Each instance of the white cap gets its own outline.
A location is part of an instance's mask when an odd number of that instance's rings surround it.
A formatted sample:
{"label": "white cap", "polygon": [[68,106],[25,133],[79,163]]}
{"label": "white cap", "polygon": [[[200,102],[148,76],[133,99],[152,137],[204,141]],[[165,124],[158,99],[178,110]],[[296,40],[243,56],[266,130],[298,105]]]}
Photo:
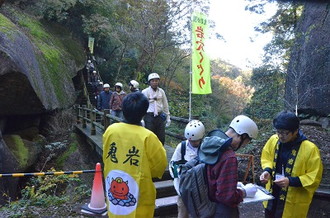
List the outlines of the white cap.
{"label": "white cap", "polygon": [[185,129],[185,138],[189,140],[198,140],[203,138],[205,133],[205,128],[202,122],[198,120],[191,120],[187,125]]}
{"label": "white cap", "polygon": [[156,73],[153,73],[149,74],[148,78],[148,82],[152,79],[160,79],[160,76]]}
{"label": "white cap", "polygon": [[123,84],[119,82],[118,82],[114,85],[117,86],[121,88],[123,87]]}
{"label": "white cap", "polygon": [[230,127],[235,130],[235,132],[241,135],[245,133],[248,134],[249,137],[254,139],[257,137],[258,133],[258,128],[256,124],[253,120],[248,117],[244,115],[239,115],[233,119],[229,127]]}
{"label": "white cap", "polygon": [[107,83],[103,85],[103,88],[110,88],[110,85]]}
{"label": "white cap", "polygon": [[134,88],[138,88],[139,87],[139,83],[137,81],[133,80],[131,80],[130,83],[130,85],[134,87]]}

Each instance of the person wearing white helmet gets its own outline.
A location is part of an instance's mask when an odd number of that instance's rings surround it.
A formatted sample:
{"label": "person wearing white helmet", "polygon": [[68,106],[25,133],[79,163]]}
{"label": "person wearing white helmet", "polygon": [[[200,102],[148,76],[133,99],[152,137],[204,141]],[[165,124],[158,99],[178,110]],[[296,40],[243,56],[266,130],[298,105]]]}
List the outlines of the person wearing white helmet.
{"label": "person wearing white helmet", "polygon": [[107,83],[106,82],[103,86],[103,91],[98,95],[97,102],[97,109],[101,111],[105,110],[106,109],[110,110],[110,106],[109,104],[112,94],[112,92],[110,90],[110,85]]}
{"label": "person wearing white helmet", "polygon": [[164,90],[159,87],[160,76],[156,73],[151,73],[148,77],[149,87],[141,91],[148,98],[149,102],[149,107],[147,113],[144,117],[145,127],[155,133],[163,144],[164,146],[165,140],[165,127],[169,126],[171,122],[169,108],[167,98]]}
{"label": "person wearing white helmet", "polygon": [[91,77],[90,80],[94,87],[96,87],[98,84],[99,76],[96,70],[94,70],[90,76]]}
{"label": "person wearing white helmet", "polygon": [[247,116],[239,115],[232,120],[227,131],[223,132],[218,129],[211,131],[203,141],[198,152],[198,156],[201,161],[206,164],[207,177],[208,181],[209,199],[214,202],[216,202],[216,209],[214,217],[239,217],[238,205],[246,197],[253,197],[257,191],[256,185],[252,184],[244,185],[238,182],[238,162],[235,153],[240,147],[244,146],[257,137],[258,132],[258,128],[255,122]]}
{"label": "person wearing white helmet", "polygon": [[90,60],[88,60],[86,64],[86,70],[88,77],[88,82],[92,82],[91,79],[93,75],[93,72],[95,69],[93,62]]}
{"label": "person wearing white helmet", "polygon": [[139,91],[139,83],[137,81],[133,80],[132,79],[129,83],[129,87],[131,92],[134,92]]}
{"label": "person wearing white helmet", "polygon": [[123,100],[126,95],[126,94],[123,90],[123,84],[119,82],[117,82],[114,87],[115,89],[116,90],[112,93],[109,104],[111,112],[111,115],[119,117],[119,118],[123,118],[122,109],[122,104]]}
{"label": "person wearing white helmet", "polygon": [[205,128],[202,122],[198,120],[192,120],[186,125],[184,135],[186,140],[178,144],[174,152],[170,162],[170,173],[173,179],[174,186],[176,191],[179,196],[177,201],[178,209],[178,218],[183,218],[189,216],[188,212],[180,196],[179,187],[179,178],[181,167],[181,165],[197,156],[197,152],[205,133]]}

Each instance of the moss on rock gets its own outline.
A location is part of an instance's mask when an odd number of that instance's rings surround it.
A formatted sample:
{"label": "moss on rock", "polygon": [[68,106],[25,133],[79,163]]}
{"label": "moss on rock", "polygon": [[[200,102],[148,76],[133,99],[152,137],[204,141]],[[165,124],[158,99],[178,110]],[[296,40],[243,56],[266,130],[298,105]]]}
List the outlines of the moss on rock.
{"label": "moss on rock", "polygon": [[6,33],[10,33],[14,30],[12,29],[16,29],[14,24],[7,18],[4,15],[0,14],[0,32]]}
{"label": "moss on rock", "polygon": [[77,142],[72,142],[68,147],[68,149],[62,154],[57,158],[56,163],[56,167],[60,169],[63,169],[64,165],[64,164],[69,157],[70,159],[71,154],[72,154],[78,149],[78,145]]}
{"label": "moss on rock", "polygon": [[4,135],[3,137],[6,144],[9,148],[15,157],[19,164],[19,168],[24,168],[27,166],[29,153],[28,149],[24,144],[23,140],[22,139],[19,135]]}
{"label": "moss on rock", "polygon": [[[10,14],[10,19],[6,18],[4,15],[0,14],[0,36],[1,33],[6,35],[4,43],[11,47],[19,46],[23,49],[10,48],[4,51],[10,54],[11,60],[15,60],[18,67],[28,77],[32,87],[44,106],[46,110],[52,110],[60,108],[66,108],[74,103],[76,97],[73,84],[72,79],[76,75],[77,71],[84,67],[85,59],[85,55],[84,50],[79,40],[72,38],[71,32],[56,24],[50,23],[36,17],[27,14],[23,11],[7,6],[5,10]],[[29,40],[32,44],[32,50],[25,49]],[[32,56],[35,58],[30,58]]]}

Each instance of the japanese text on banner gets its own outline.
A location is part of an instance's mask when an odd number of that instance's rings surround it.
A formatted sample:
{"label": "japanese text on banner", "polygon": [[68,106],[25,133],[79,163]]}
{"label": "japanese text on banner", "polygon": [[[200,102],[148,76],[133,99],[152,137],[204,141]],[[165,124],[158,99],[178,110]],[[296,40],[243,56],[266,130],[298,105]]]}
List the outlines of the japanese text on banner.
{"label": "japanese text on banner", "polygon": [[207,19],[205,15],[201,13],[194,13],[192,17],[192,94],[208,94],[212,93],[211,87],[210,68],[210,61],[208,56],[205,51],[204,47],[205,43],[205,39],[207,38],[208,27],[208,23]]}

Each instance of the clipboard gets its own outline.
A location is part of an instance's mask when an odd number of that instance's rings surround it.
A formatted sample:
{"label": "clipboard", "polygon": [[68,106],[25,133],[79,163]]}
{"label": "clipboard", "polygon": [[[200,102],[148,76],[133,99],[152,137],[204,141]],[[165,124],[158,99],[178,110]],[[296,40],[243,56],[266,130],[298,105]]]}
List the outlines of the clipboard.
{"label": "clipboard", "polygon": [[259,186],[255,185],[257,186],[257,191],[254,197],[252,198],[244,198],[242,203],[244,204],[247,203],[260,202],[274,199],[274,198],[271,194],[271,193],[267,191],[264,187]]}

